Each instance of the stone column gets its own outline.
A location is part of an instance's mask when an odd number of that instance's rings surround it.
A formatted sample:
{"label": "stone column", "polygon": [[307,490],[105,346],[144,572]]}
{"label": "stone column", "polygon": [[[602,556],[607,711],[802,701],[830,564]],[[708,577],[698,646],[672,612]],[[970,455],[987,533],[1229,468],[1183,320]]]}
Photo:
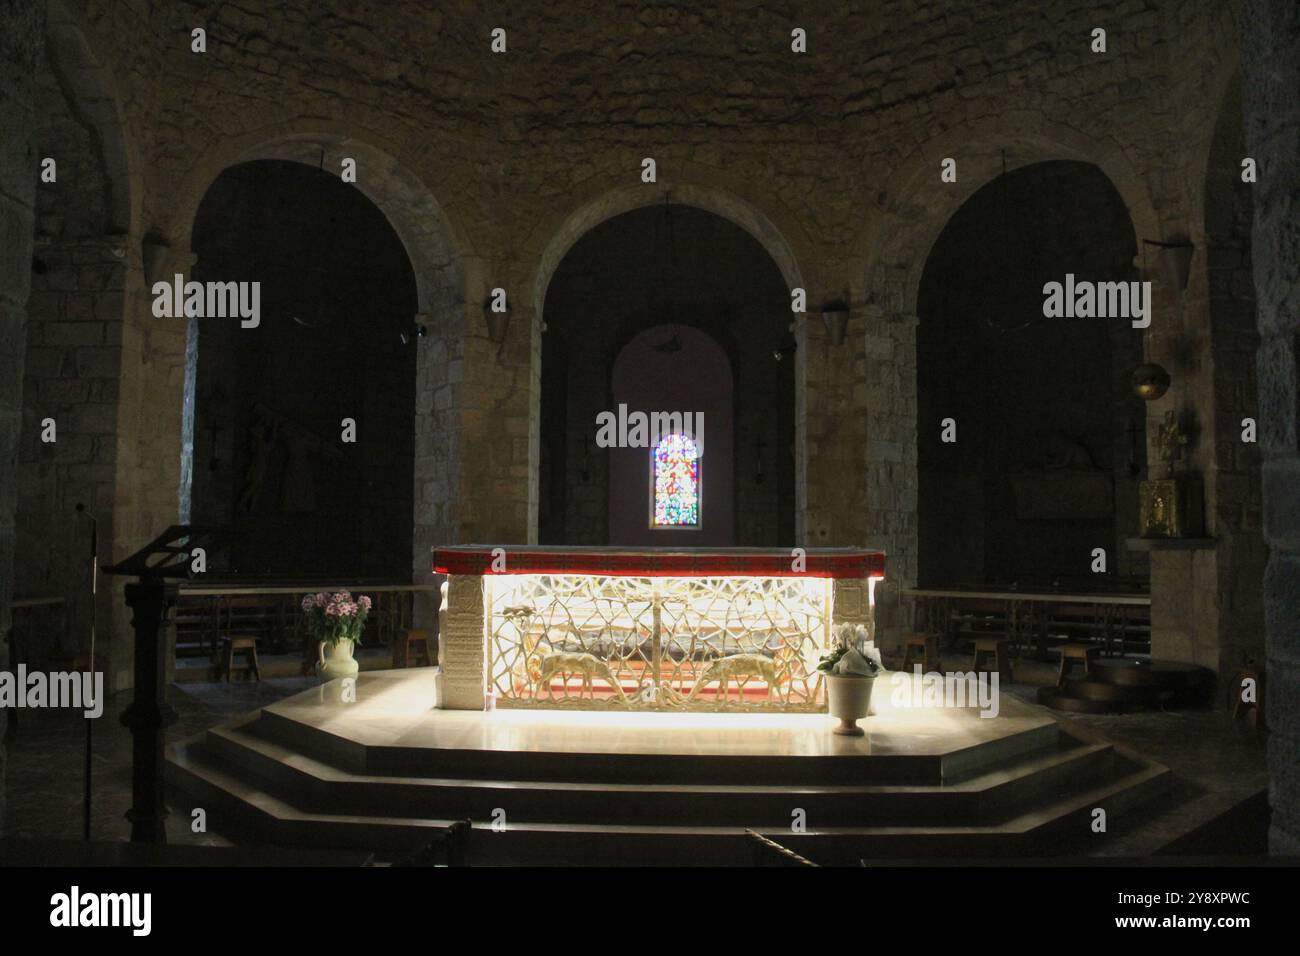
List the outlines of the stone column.
{"label": "stone column", "polygon": [[[34,195],[39,159],[33,149],[34,118],[33,109],[34,78],[43,29],[45,4],[36,0],[0,0],[0,127],[5,132],[0,138],[0,667],[8,668],[8,636],[13,585],[14,519],[17,486],[16,465],[21,417],[25,343],[25,311],[29,292],[34,221]],[[4,781],[6,756],[3,741],[7,723],[7,713],[0,708],[0,828],[4,817]]]}
{"label": "stone column", "polygon": [[1245,0],[1241,16],[1242,99],[1248,152],[1260,170],[1254,203],[1253,260],[1261,342],[1257,366],[1263,470],[1264,534],[1271,551],[1264,579],[1267,665],[1264,712],[1271,732],[1268,745],[1272,815],[1270,849],[1278,855],[1300,854],[1300,770],[1295,759],[1300,750],[1300,389],[1296,378],[1300,359],[1300,253],[1296,225],[1300,217],[1300,8],[1293,0]]}
{"label": "stone column", "polygon": [[903,633],[911,629],[911,602],[902,598],[900,589],[915,587],[917,580],[919,470],[917,436],[916,333],[918,320],[915,315],[870,308],[867,325],[866,350],[868,365],[868,438],[866,455],[869,531],[866,543],[886,549],[886,577],[877,590],[878,647],[892,654],[901,654]]}

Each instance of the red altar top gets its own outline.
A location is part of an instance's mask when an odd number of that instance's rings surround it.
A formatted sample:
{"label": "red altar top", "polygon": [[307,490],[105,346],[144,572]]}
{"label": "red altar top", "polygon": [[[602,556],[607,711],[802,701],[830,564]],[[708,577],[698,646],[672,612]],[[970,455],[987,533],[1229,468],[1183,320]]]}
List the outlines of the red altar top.
{"label": "red altar top", "polygon": [[743,548],[681,551],[657,548],[614,548],[465,545],[433,549],[433,573],[463,575],[557,573],[626,576],[749,576],[838,578],[884,578],[884,551],[848,548],[832,549],[803,549],[801,563],[795,563],[800,554],[793,549],[751,549]]}

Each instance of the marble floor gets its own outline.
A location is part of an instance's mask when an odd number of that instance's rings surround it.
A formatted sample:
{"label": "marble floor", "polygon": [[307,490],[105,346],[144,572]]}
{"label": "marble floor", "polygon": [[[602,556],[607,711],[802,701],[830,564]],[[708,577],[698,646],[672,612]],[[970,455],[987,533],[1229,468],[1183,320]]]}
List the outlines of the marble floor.
{"label": "marble floor", "polygon": [[858,738],[831,733],[837,721],[826,714],[786,713],[641,712],[498,709],[487,713],[429,709],[435,696],[433,670],[364,672],[357,678],[355,702],[339,703],[325,687],[288,698],[267,707],[269,713],[369,746],[528,752],[747,756],[924,755],[945,754],[991,740],[1053,724],[1051,716],[1036,706],[1005,698],[998,716],[986,719],[973,707],[940,709],[898,705],[897,701],[912,700],[912,675],[895,672],[878,679],[872,701],[872,716],[861,723],[867,733]]}

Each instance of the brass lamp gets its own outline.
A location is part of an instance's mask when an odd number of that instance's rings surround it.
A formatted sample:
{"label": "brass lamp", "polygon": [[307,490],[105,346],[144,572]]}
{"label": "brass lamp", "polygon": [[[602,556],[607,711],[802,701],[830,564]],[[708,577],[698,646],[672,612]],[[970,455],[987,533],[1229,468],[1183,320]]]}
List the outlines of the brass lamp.
{"label": "brass lamp", "polygon": [[1131,380],[1134,393],[1145,401],[1153,401],[1163,396],[1167,391],[1171,383],[1171,378],[1168,372],[1158,364],[1152,363],[1146,363],[1137,367],[1132,374]]}

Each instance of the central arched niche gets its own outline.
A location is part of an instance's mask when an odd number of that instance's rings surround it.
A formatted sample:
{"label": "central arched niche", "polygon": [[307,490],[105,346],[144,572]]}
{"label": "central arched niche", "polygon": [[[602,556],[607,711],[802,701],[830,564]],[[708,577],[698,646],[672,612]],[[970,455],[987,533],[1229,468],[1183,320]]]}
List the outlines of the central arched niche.
{"label": "central arched niche", "polygon": [[639,332],[619,352],[612,369],[612,411],[624,406],[631,412],[677,412],[703,417],[703,440],[698,464],[701,504],[698,528],[651,528],[653,447],[638,448],[624,447],[609,449],[608,527],[611,543],[628,546],[727,547],[735,544],[734,406],[735,400],[731,364],[723,348],[707,334],[693,327],[664,325]]}
{"label": "central arched niche", "polygon": [[[1090,567],[1094,548],[1105,548],[1109,573],[1142,576],[1146,571],[1124,547],[1124,537],[1136,535],[1136,488],[1145,464],[1144,407],[1131,393],[1130,374],[1142,360],[1142,333],[1125,318],[1044,318],[1044,284],[1074,274],[1079,281],[1136,281],[1134,230],[1123,201],[1105,174],[1091,163],[1052,161],[1024,166],[987,184],[962,205],[945,226],[926,261],[918,297],[918,362],[919,580],[925,586],[1096,583]],[[956,442],[943,442],[943,420],[955,420]]]}
{"label": "central arched niche", "polygon": [[[649,516],[636,509],[644,530],[628,539],[610,519],[610,502],[618,500],[624,480],[648,510],[649,449],[635,449],[644,464],[612,484],[611,455],[596,443],[598,413],[615,410],[615,365],[621,351],[645,340],[667,348],[655,352],[667,365],[681,365],[680,383],[696,381],[686,369],[686,342],[712,343],[726,358],[732,374],[731,516],[721,511],[723,527],[707,499],[701,532],[656,531],[650,542],[681,547],[693,540],[702,545],[772,546],[794,544],[794,370],[789,293],[781,272],[762,245],[745,230],[717,214],[679,204],[659,204],[616,215],[584,233],[560,262],[546,290],[542,362],[538,540],[544,544],[599,545],[644,545]],[[692,396],[669,387],[658,392],[668,411],[686,411]],[[707,497],[718,449],[706,442],[703,485]],[[637,377],[647,382],[657,376],[648,368],[628,368],[620,389]],[[639,336],[663,325],[668,335]],[[681,351],[669,351],[675,329]]]}
{"label": "central arched niche", "polygon": [[[411,571],[416,348],[411,332],[417,307],[415,278],[403,245],[383,213],[363,194],[334,175],[297,162],[258,159],[229,167],[215,181],[200,204],[193,231],[195,281],[261,281],[261,324],[244,329],[236,319],[203,318],[196,322],[192,491],[192,522],[231,529],[231,547],[219,556],[215,571],[254,576],[296,575],[405,580]],[[356,421],[356,442],[342,442],[344,418]]]}

